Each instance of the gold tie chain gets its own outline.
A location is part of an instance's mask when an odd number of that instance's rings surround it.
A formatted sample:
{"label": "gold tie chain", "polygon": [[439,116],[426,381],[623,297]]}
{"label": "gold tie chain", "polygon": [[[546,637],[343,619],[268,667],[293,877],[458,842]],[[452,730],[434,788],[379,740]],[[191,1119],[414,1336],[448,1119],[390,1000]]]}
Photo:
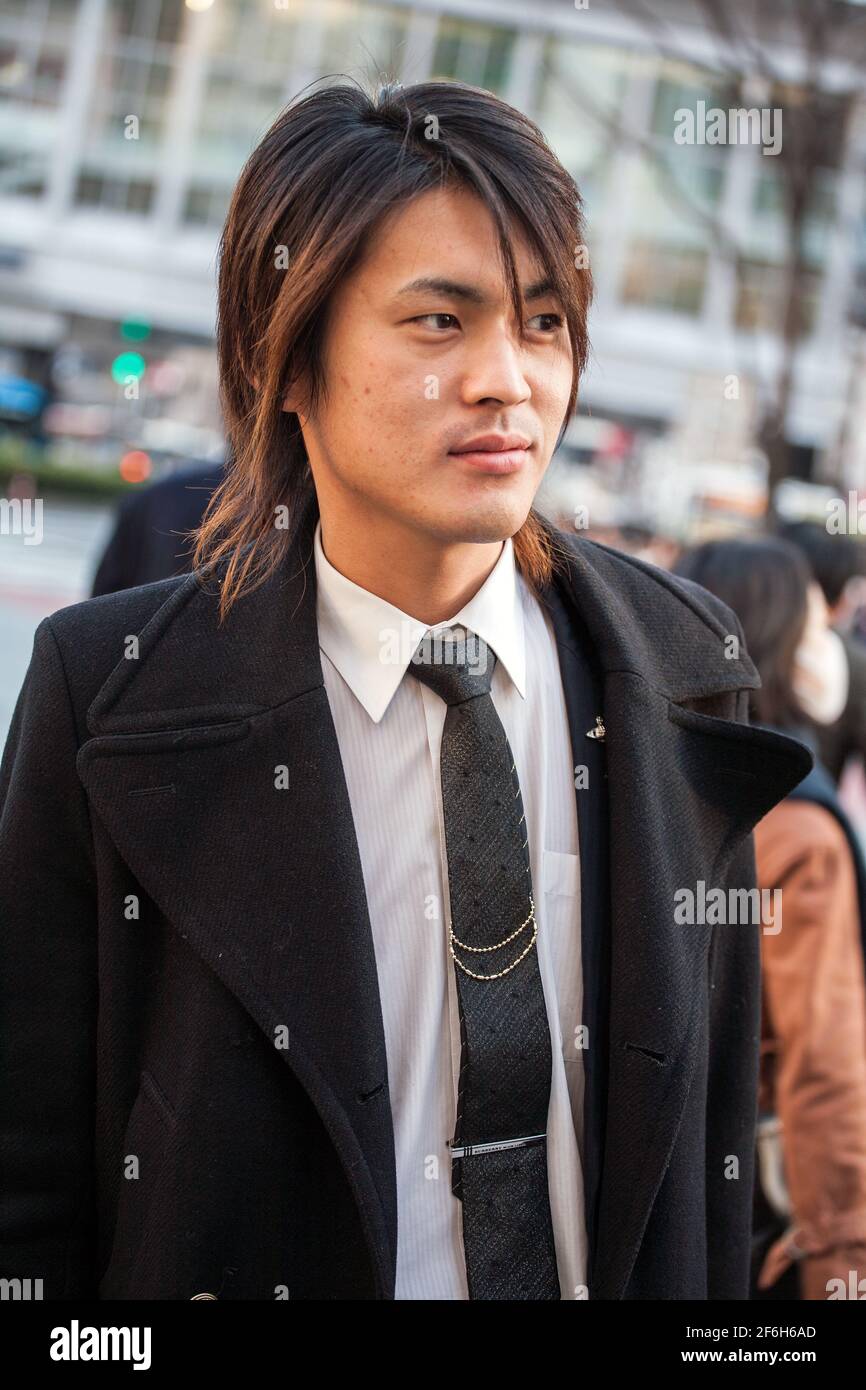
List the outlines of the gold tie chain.
{"label": "gold tie chain", "polygon": [[[451,927],[449,933],[450,937],[449,948],[455,962],[467,975],[480,980],[490,980],[499,978],[515,968],[531,949],[537,937],[538,927],[534,912],[534,902],[530,893],[530,913],[522,924],[511,934],[495,945],[484,947],[474,947],[460,941]],[[464,966],[455,953],[453,943],[455,943],[462,949],[476,953],[485,953],[499,949],[510,942],[531,922],[533,922],[533,935],[527,946],[511,965],[501,971],[488,975],[477,974]]]}

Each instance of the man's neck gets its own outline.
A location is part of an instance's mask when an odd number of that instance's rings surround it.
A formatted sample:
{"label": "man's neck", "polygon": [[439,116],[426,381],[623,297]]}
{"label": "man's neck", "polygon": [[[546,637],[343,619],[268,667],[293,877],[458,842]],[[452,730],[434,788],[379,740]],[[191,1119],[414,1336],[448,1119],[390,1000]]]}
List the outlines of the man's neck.
{"label": "man's neck", "polygon": [[321,545],[327,561],[349,580],[393,605],[406,614],[430,626],[450,620],[482,587],[502,554],[503,541],[484,543],[459,542],[447,544],[401,528],[344,526],[337,517],[321,517]]}

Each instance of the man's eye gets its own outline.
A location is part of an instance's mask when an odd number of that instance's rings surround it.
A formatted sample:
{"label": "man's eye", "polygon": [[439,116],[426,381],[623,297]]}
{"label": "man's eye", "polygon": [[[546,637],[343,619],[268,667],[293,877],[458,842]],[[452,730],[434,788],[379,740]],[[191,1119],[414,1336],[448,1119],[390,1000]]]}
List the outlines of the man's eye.
{"label": "man's eye", "polygon": [[531,326],[537,320],[547,320],[548,322],[541,325],[541,331],[552,332],[562,327],[563,323],[563,319],[561,315],[552,312],[535,316],[529,322]]}
{"label": "man's eye", "polygon": [[[459,323],[455,316],[447,313],[431,313],[429,314],[416,317],[411,321],[440,329],[449,329]],[[445,324],[437,323],[431,323],[430,320],[450,320],[450,322]]]}

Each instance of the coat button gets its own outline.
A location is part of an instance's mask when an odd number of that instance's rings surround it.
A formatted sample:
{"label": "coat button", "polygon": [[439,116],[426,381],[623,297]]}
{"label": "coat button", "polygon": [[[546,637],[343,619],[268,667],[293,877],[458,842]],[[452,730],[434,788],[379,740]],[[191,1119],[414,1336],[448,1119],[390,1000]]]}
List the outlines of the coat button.
{"label": "coat button", "polygon": [[203,1292],[192,1296],[189,1301],[206,1300],[213,1300],[218,1301],[218,1296],[208,1292]]}

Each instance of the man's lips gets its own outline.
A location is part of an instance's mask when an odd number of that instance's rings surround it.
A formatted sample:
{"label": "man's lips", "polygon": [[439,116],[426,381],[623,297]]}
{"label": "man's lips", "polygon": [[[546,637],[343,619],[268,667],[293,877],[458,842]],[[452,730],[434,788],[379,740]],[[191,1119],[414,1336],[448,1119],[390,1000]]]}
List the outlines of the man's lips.
{"label": "man's lips", "polygon": [[487,473],[504,474],[518,471],[526,462],[532,445],[521,436],[507,436],[503,437],[487,436],[469,441],[467,445],[449,451],[451,456],[460,459],[473,469]]}

